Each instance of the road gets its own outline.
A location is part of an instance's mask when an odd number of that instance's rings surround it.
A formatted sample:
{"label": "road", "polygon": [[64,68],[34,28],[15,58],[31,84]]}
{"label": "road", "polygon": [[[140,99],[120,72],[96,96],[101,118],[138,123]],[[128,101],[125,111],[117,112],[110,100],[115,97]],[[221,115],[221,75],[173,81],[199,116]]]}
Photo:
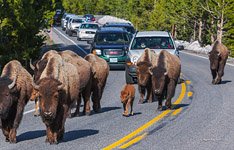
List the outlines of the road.
{"label": "road", "polygon": [[[186,81],[185,83],[177,84],[176,93],[172,101],[176,103],[175,109],[164,111],[157,111],[157,102],[140,104],[137,103],[140,97],[137,91],[134,105],[134,111],[135,115],[130,117],[122,117],[123,108],[119,98],[121,89],[125,83],[125,75],[123,70],[111,70],[107,82],[101,102],[102,106],[102,112],[98,114],[93,114],[90,116],[84,116],[68,119],[66,122],[64,139],[57,145],[50,145],[44,142],[46,137],[45,127],[40,117],[34,117],[32,110],[34,106],[33,102],[29,102],[25,109],[25,114],[18,130],[17,136],[18,144],[11,144],[4,142],[4,137],[0,133],[0,149],[7,150],[18,149],[16,150],[33,149],[41,150],[48,149],[74,149],[89,150],[112,149],[154,150],[166,150],[170,149],[177,150],[192,150],[205,149],[209,150],[234,149],[234,132],[233,128],[234,118],[232,114],[234,114],[234,107],[233,103],[234,95],[234,83],[233,81],[234,67],[227,65],[225,69],[225,73],[222,84],[218,85],[212,85],[208,59],[181,52],[180,56],[182,64],[182,69],[183,77]],[[68,37],[59,27],[52,30],[51,36],[55,42],[62,50],[67,49],[71,49],[83,56],[89,53],[89,45],[84,41],[76,41],[76,37]]]}

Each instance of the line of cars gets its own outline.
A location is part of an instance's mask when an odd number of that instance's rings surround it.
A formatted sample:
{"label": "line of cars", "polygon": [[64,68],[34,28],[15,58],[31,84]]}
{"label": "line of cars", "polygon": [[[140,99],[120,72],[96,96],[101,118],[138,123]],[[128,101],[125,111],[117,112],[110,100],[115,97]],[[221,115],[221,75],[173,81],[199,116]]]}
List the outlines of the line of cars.
{"label": "line of cars", "polygon": [[134,27],[131,23],[121,22],[108,22],[102,26],[96,23],[95,16],[91,17],[85,18],[85,16],[81,17],[71,14],[65,14],[62,19],[61,25],[63,30],[65,30],[67,34],[71,36],[76,32],[77,40],[86,40],[91,45],[90,52],[95,54],[100,57],[106,60],[111,68],[125,68],[126,83],[137,83],[136,70],[135,64],[138,59],[144,51],[145,48],[149,48],[153,50],[157,53],[164,49],[175,55],[179,56],[179,49],[175,45],[175,43],[169,32],[165,31],[136,31]]}

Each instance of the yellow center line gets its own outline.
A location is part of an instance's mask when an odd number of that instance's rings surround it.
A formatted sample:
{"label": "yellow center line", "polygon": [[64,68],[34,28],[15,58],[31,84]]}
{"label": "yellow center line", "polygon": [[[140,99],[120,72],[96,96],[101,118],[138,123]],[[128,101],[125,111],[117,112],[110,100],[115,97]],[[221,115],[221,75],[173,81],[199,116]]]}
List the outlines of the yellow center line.
{"label": "yellow center line", "polygon": [[[130,139],[134,137],[138,134],[142,132],[144,130],[148,128],[155,123],[163,118],[171,112],[173,110],[166,110],[164,111],[156,117],[151,120],[150,121],[146,123],[142,126],[137,129],[124,137],[110,145],[102,149],[105,150],[110,150],[117,147],[118,146],[122,144]],[[181,92],[178,98],[173,104],[179,104],[183,99],[185,95],[186,91],[186,87],[185,83],[182,83],[181,86],[182,86],[181,88]]]}
{"label": "yellow center line", "polygon": [[125,149],[134,144],[138,142],[147,136],[148,133],[145,133],[143,134],[139,136],[138,136],[132,140],[125,144],[120,147],[120,149]]}
{"label": "yellow center line", "polygon": [[190,85],[188,84],[191,84],[191,82],[192,81],[188,80],[187,79],[186,84]]}
{"label": "yellow center line", "polygon": [[182,110],[182,108],[180,108],[176,109],[175,111],[173,111],[171,115],[174,116],[175,116],[181,112]]}

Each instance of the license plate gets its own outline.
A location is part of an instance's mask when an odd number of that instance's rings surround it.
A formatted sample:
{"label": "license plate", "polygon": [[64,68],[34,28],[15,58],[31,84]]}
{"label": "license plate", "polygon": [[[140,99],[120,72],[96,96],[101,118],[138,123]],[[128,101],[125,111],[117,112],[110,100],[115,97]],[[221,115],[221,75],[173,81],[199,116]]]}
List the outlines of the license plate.
{"label": "license plate", "polygon": [[113,63],[119,62],[118,61],[118,59],[116,58],[110,58],[110,62]]}

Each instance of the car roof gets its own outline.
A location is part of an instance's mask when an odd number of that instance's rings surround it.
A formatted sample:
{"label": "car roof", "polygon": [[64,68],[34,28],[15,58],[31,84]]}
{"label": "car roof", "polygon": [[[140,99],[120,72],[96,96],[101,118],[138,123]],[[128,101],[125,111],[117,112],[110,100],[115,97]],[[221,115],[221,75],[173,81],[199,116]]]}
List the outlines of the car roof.
{"label": "car roof", "polygon": [[70,18],[75,19],[80,19],[84,20],[84,18],[77,16],[73,16]]}
{"label": "car roof", "polygon": [[125,22],[108,22],[104,25],[107,26],[131,26],[131,27],[133,26],[129,23]]}
{"label": "car roof", "polygon": [[98,23],[92,22],[85,22],[81,24],[93,24],[98,25]]}
{"label": "car roof", "polygon": [[154,36],[165,37],[170,37],[169,33],[165,31],[139,31],[141,32],[137,32],[136,37],[150,37]]}
{"label": "car roof", "polygon": [[94,15],[92,14],[86,14],[83,16],[90,16],[94,17]]}
{"label": "car roof", "polygon": [[122,28],[114,27],[102,27],[96,32],[103,32],[101,33],[112,32],[126,32],[127,33],[126,29]]}

